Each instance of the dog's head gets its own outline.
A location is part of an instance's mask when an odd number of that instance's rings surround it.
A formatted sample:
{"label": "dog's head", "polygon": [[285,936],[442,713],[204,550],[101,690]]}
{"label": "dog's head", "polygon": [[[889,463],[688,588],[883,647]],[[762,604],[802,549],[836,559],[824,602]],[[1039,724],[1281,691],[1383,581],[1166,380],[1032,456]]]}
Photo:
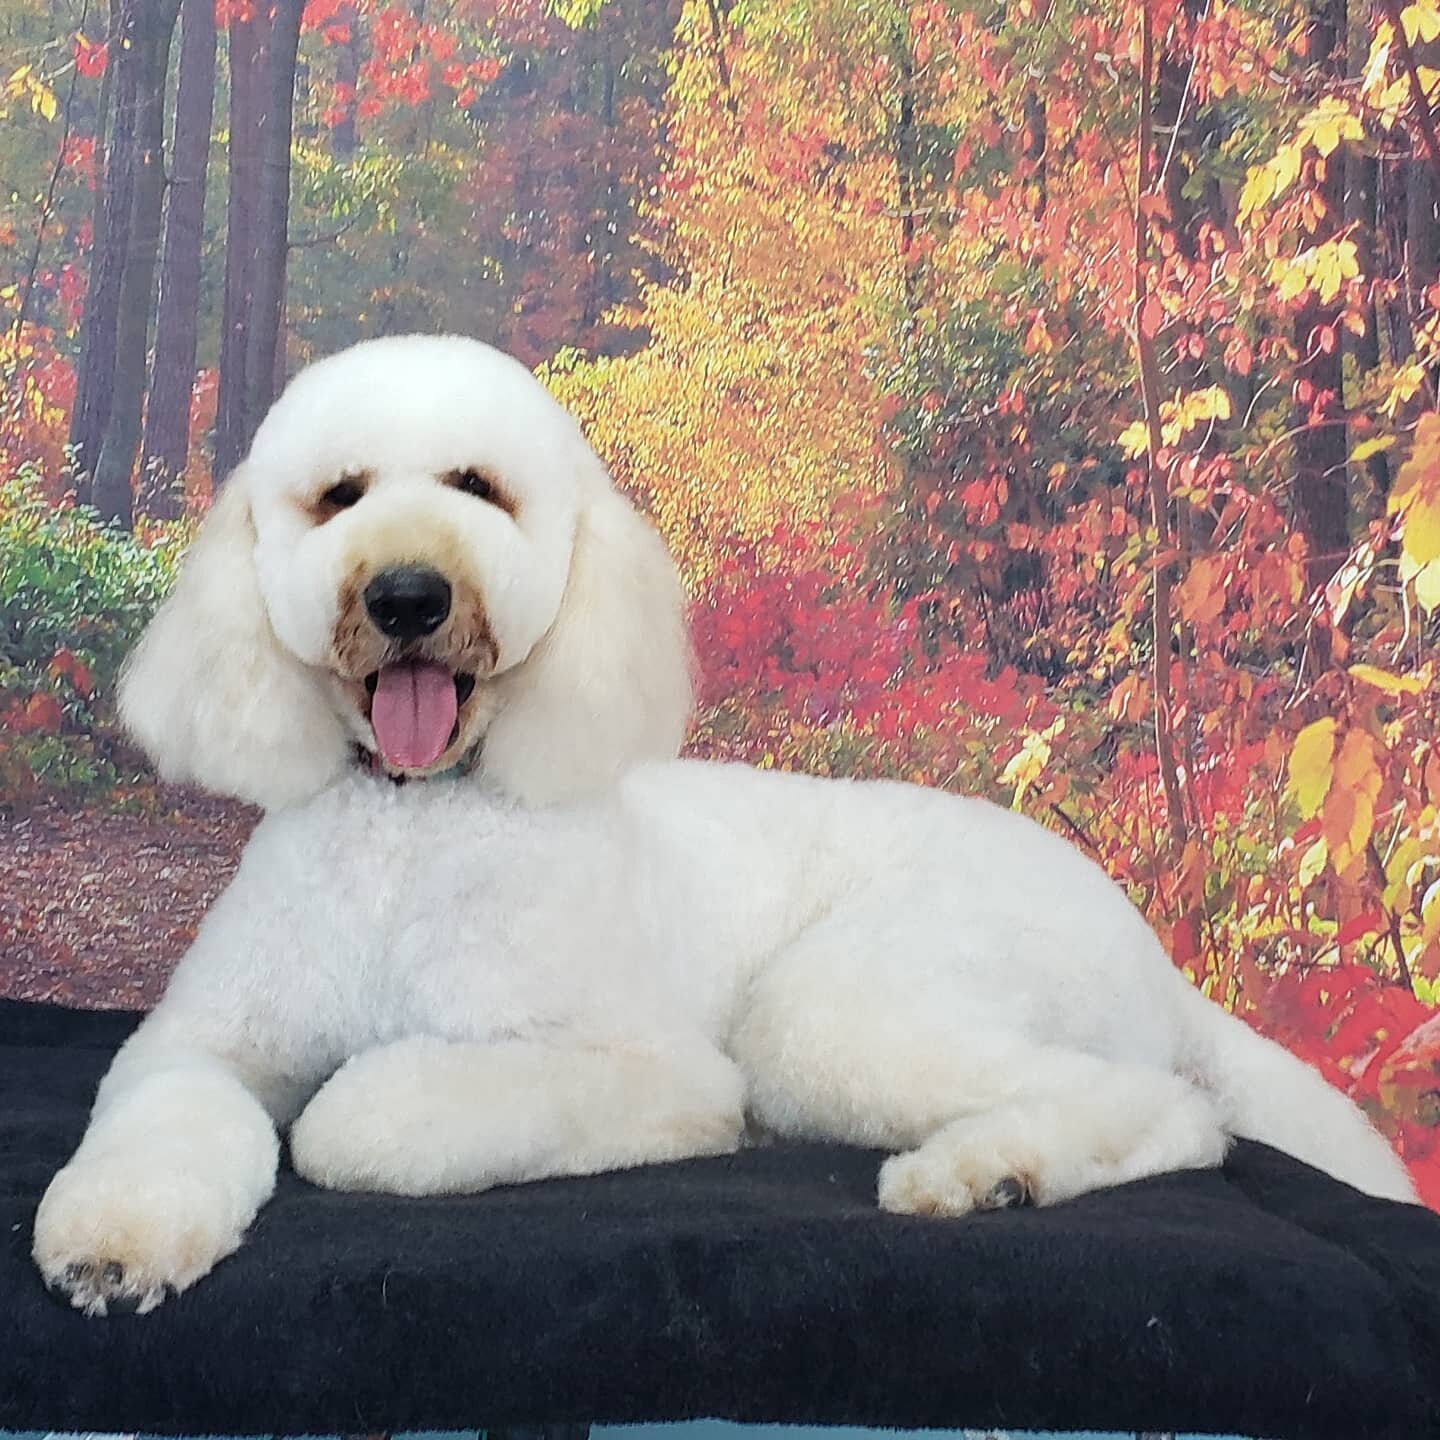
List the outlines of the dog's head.
{"label": "dog's head", "polygon": [[310,367],[291,384],[263,422],[246,461],[227,481],[183,565],[175,590],[149,627],[121,678],[121,714],[163,774],[275,808],[314,795],[352,763],[357,745],[395,775],[433,775],[478,752],[478,769],[521,800],[547,803],[599,789],[635,762],[675,754],[690,710],[690,671],[681,589],[664,544],[615,489],[575,423],[523,366],[477,341],[412,335],[362,344]]}

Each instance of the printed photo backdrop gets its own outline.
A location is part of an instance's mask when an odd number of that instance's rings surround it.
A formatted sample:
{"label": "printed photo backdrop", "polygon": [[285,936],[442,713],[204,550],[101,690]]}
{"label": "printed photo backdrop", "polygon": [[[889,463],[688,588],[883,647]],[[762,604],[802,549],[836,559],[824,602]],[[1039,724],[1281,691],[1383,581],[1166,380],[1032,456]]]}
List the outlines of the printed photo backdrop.
{"label": "printed photo backdrop", "polygon": [[172,578],[178,555],[287,374],[356,338],[415,329],[464,331],[514,351],[581,416],[594,443],[674,547],[692,594],[704,685],[692,750],[835,775],[884,775],[991,796],[1066,834],[1124,884],[1194,983],[1303,1055],[1374,1114],[1440,1203],[1440,680],[1440,275],[1440,4],[1432,0],[253,0],[0,0],[0,993],[90,1006],[150,1004],[233,866],[255,816],[241,806],[156,785],[114,721],[116,666]]}

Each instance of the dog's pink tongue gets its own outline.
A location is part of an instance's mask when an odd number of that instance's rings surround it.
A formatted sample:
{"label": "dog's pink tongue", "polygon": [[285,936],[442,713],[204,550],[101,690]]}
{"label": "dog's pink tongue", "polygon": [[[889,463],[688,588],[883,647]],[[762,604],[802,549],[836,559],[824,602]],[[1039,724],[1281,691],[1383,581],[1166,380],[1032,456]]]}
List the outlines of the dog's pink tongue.
{"label": "dog's pink tongue", "polygon": [[383,757],[392,767],[406,769],[424,767],[434,762],[447,746],[456,721],[457,699],[453,674],[441,665],[425,662],[393,664],[380,669],[371,707],[371,724]]}

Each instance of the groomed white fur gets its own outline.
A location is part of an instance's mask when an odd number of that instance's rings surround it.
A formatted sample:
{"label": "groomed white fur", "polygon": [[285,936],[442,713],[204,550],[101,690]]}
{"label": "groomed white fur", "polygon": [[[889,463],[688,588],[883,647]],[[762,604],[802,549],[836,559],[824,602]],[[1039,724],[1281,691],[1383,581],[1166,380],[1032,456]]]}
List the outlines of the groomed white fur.
{"label": "groomed white fur", "polygon": [[[274,409],[129,669],[124,711],[163,771],[271,805],[162,1002],[115,1060],[78,1153],[51,1185],[37,1215],[34,1252],[47,1280],[92,1314],[124,1300],[146,1310],[232,1252],[274,1185],[278,1129],[290,1125],[295,1166],[317,1184],[418,1194],[458,1191],[735,1149],[749,1119],[771,1131],[886,1147],[879,1202],[890,1210],[954,1216],[1028,1195],[1043,1204],[1166,1170],[1218,1165],[1233,1134],[1266,1140],[1377,1196],[1413,1200],[1405,1169],[1357,1109],[1303,1064],[1206,1001],[1184,982],[1121,890],[1070,845],[1008,810],[899,784],[833,782],[673,760],[689,695],[679,589],[661,545],[614,491],[570,421],[519,366],[470,341],[411,338],[362,346],[307,371]],[[395,785],[350,767],[349,745],[367,726],[326,668],[343,555],[387,563],[404,554],[474,566],[499,653],[467,721],[484,740],[471,778]],[[436,475],[472,463],[496,474],[518,501],[512,518],[443,488]],[[352,510],[316,525],[304,499],[359,466],[372,487]]]}

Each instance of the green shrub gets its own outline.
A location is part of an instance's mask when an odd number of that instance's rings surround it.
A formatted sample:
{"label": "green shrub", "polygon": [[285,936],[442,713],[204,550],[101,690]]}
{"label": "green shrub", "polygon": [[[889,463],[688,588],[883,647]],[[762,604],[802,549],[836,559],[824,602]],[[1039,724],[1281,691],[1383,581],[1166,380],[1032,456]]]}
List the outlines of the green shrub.
{"label": "green shrub", "polygon": [[0,737],[0,795],[13,795],[34,787],[68,789],[115,784],[123,752],[114,718],[114,691],[121,663],[171,583],[177,559],[189,536],[189,525],[171,525],[142,540],[105,523],[89,508],[49,499],[35,470],[24,468],[0,484]]}

